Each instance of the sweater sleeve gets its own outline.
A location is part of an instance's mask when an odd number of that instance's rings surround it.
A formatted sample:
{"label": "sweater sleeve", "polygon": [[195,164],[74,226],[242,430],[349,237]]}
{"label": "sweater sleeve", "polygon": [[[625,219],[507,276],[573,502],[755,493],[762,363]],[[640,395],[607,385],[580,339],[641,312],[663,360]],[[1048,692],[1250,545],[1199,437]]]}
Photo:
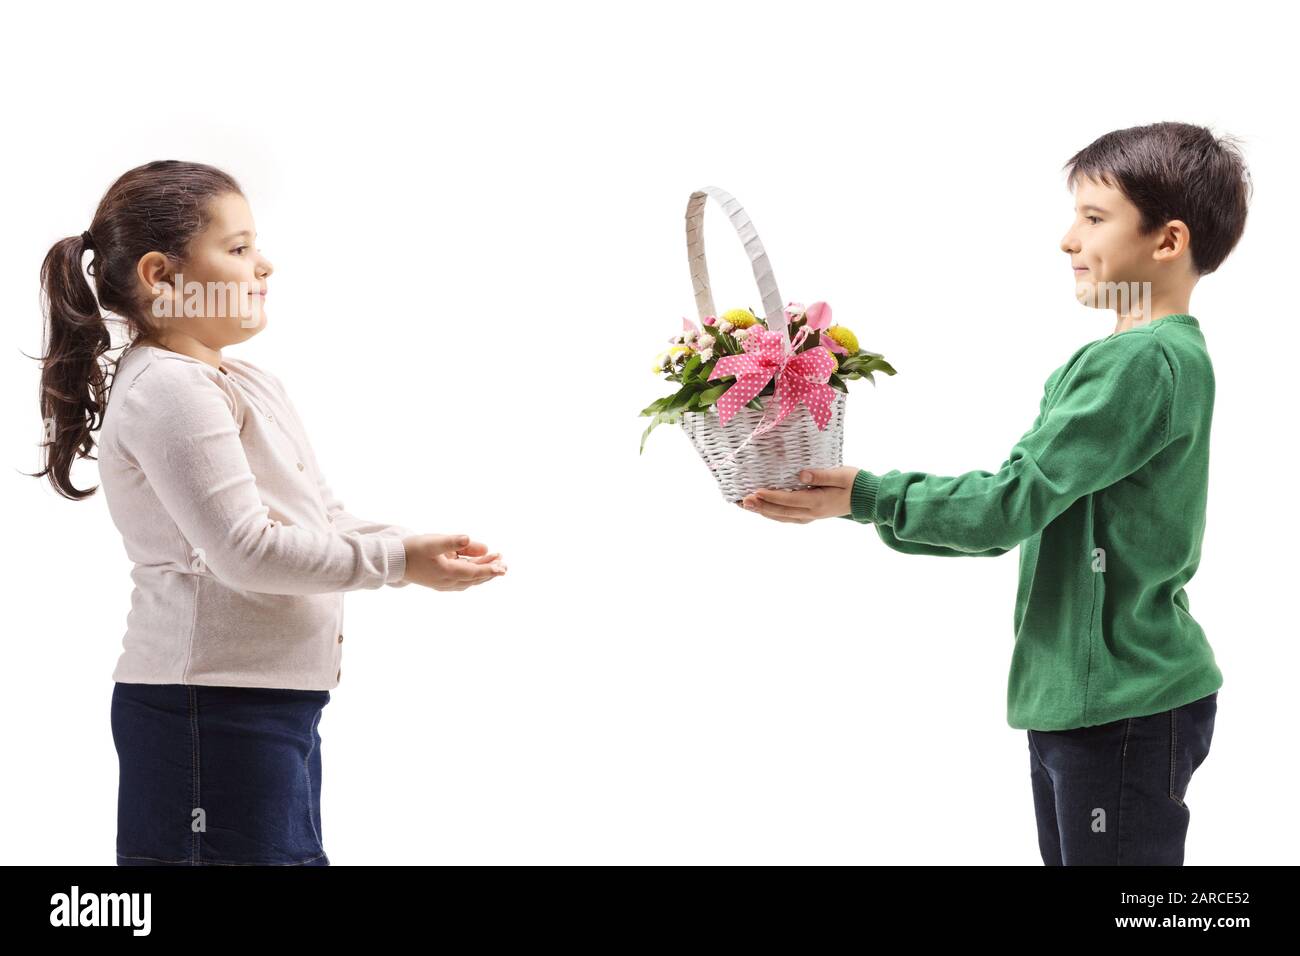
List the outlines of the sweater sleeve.
{"label": "sweater sleeve", "polygon": [[1122,334],[1096,343],[1063,373],[1050,410],[1044,411],[1046,395],[1036,424],[1014,446],[1005,464],[995,473],[979,470],[952,477],[895,470],[882,475],[860,471],[851,496],[852,517],[889,530],[880,537],[969,555],[1003,553],[1039,532],[1079,498],[1106,487],[1135,472],[1165,447],[1175,386],[1172,369],[1157,338],[1143,334]]}
{"label": "sweater sleeve", "polygon": [[[994,547],[983,550],[969,551],[938,545],[903,540],[887,525],[875,523],[874,527],[883,543],[895,551],[906,554],[946,557],[979,556],[997,556],[1007,553],[1010,548]],[[865,495],[869,472],[862,470],[856,475],[850,501],[859,505],[856,512],[840,516],[861,523],[872,523],[860,507]],[[1047,400],[1051,392],[1052,380],[1055,376],[1055,371],[1045,384],[1037,417],[1027,433],[1020,439],[1021,443],[1040,425]],[[1010,464],[1009,460],[1000,467],[1005,468]]]}
{"label": "sweater sleeve", "polygon": [[139,465],[156,496],[202,564],[217,578],[237,589],[274,594],[311,594],[375,588],[401,579],[405,572],[405,550],[399,537],[381,534],[345,534],[286,525],[270,518],[239,437],[234,401],[223,387],[194,366],[169,363],[149,367],[134,381],[124,399],[117,439],[124,452]]}

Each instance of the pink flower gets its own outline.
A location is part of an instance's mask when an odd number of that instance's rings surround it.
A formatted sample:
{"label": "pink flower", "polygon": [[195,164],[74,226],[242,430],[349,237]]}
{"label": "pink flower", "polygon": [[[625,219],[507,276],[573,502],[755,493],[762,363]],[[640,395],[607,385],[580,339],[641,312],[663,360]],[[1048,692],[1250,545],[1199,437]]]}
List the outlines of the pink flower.
{"label": "pink flower", "polygon": [[831,308],[827,303],[819,301],[807,307],[807,325],[810,329],[817,330],[827,329],[832,325]]}
{"label": "pink flower", "polygon": [[811,330],[817,331],[829,328],[832,323],[830,306],[826,302],[818,301],[806,307],[799,303],[792,302],[787,305],[784,310],[788,321],[795,321],[802,315],[807,315],[807,327]]}

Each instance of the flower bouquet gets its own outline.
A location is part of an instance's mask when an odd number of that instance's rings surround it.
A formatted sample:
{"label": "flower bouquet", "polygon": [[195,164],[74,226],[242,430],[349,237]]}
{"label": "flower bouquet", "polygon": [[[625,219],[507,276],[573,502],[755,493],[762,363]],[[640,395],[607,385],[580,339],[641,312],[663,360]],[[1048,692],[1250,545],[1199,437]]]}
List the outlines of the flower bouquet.
{"label": "flower bouquet", "polygon": [[[652,418],[641,439],[641,451],[655,426],[680,422],[729,501],[737,501],[758,488],[803,488],[797,476],[803,468],[826,468],[841,465],[844,406],[848,380],[866,378],[875,384],[874,373],[897,374],[881,354],[861,349],[852,330],[833,324],[830,306],[826,302],[781,304],[776,284],[752,223],[731,196],[711,186],[693,194],[687,210],[688,253],[701,321],[699,325],[683,317],[682,332],[669,339],[669,348],[656,358],[653,371],[680,386],[675,392],[648,405],[640,414]],[[714,312],[703,248],[702,212],[709,194],[720,200],[749,251],[768,318],[762,324],[752,309],[735,309],[718,316]]]}

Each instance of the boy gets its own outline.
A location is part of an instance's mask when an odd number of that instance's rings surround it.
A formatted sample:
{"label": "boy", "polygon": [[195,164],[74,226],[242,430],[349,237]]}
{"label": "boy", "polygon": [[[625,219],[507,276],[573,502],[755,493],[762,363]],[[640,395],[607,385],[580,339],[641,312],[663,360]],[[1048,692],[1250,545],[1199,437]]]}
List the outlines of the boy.
{"label": "boy", "polygon": [[1214,375],[1199,322],[1189,312],[1190,293],[1200,276],[1216,271],[1245,230],[1248,173],[1234,144],[1192,124],[1159,123],[1107,133],[1070,159],[1067,184],[1076,196],[1076,217],[1059,245],[1069,257],[1081,303],[1115,311],[1115,332],[1080,348],[1047,379],[1038,417],[998,472],[973,471],[954,477],[896,470],[883,474],[847,467],[801,472],[806,491],[759,490],[741,504],[773,520],[803,523],[835,515],[873,525],[886,546],[905,554],[993,557],[1020,545],[1020,575],[1014,615],[1015,639],[1008,689],[1008,723],[1027,732],[1040,851],[1045,864],[1182,865],[1189,814],[1184,798],[1192,774],[1208,754],[1222,678],[1206,636],[1192,616],[1184,587],[1198,567],[1205,520]]}

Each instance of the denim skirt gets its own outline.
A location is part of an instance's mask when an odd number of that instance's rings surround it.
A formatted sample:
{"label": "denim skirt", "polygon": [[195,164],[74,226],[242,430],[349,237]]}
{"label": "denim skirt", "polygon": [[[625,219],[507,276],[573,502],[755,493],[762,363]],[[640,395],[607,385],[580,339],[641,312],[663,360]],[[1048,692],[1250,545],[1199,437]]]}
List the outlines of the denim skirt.
{"label": "denim skirt", "polygon": [[116,852],[118,865],[330,865],[323,847],[320,815],[321,763],[320,719],[330,691],[115,682],[111,710],[112,735],[119,760]]}

